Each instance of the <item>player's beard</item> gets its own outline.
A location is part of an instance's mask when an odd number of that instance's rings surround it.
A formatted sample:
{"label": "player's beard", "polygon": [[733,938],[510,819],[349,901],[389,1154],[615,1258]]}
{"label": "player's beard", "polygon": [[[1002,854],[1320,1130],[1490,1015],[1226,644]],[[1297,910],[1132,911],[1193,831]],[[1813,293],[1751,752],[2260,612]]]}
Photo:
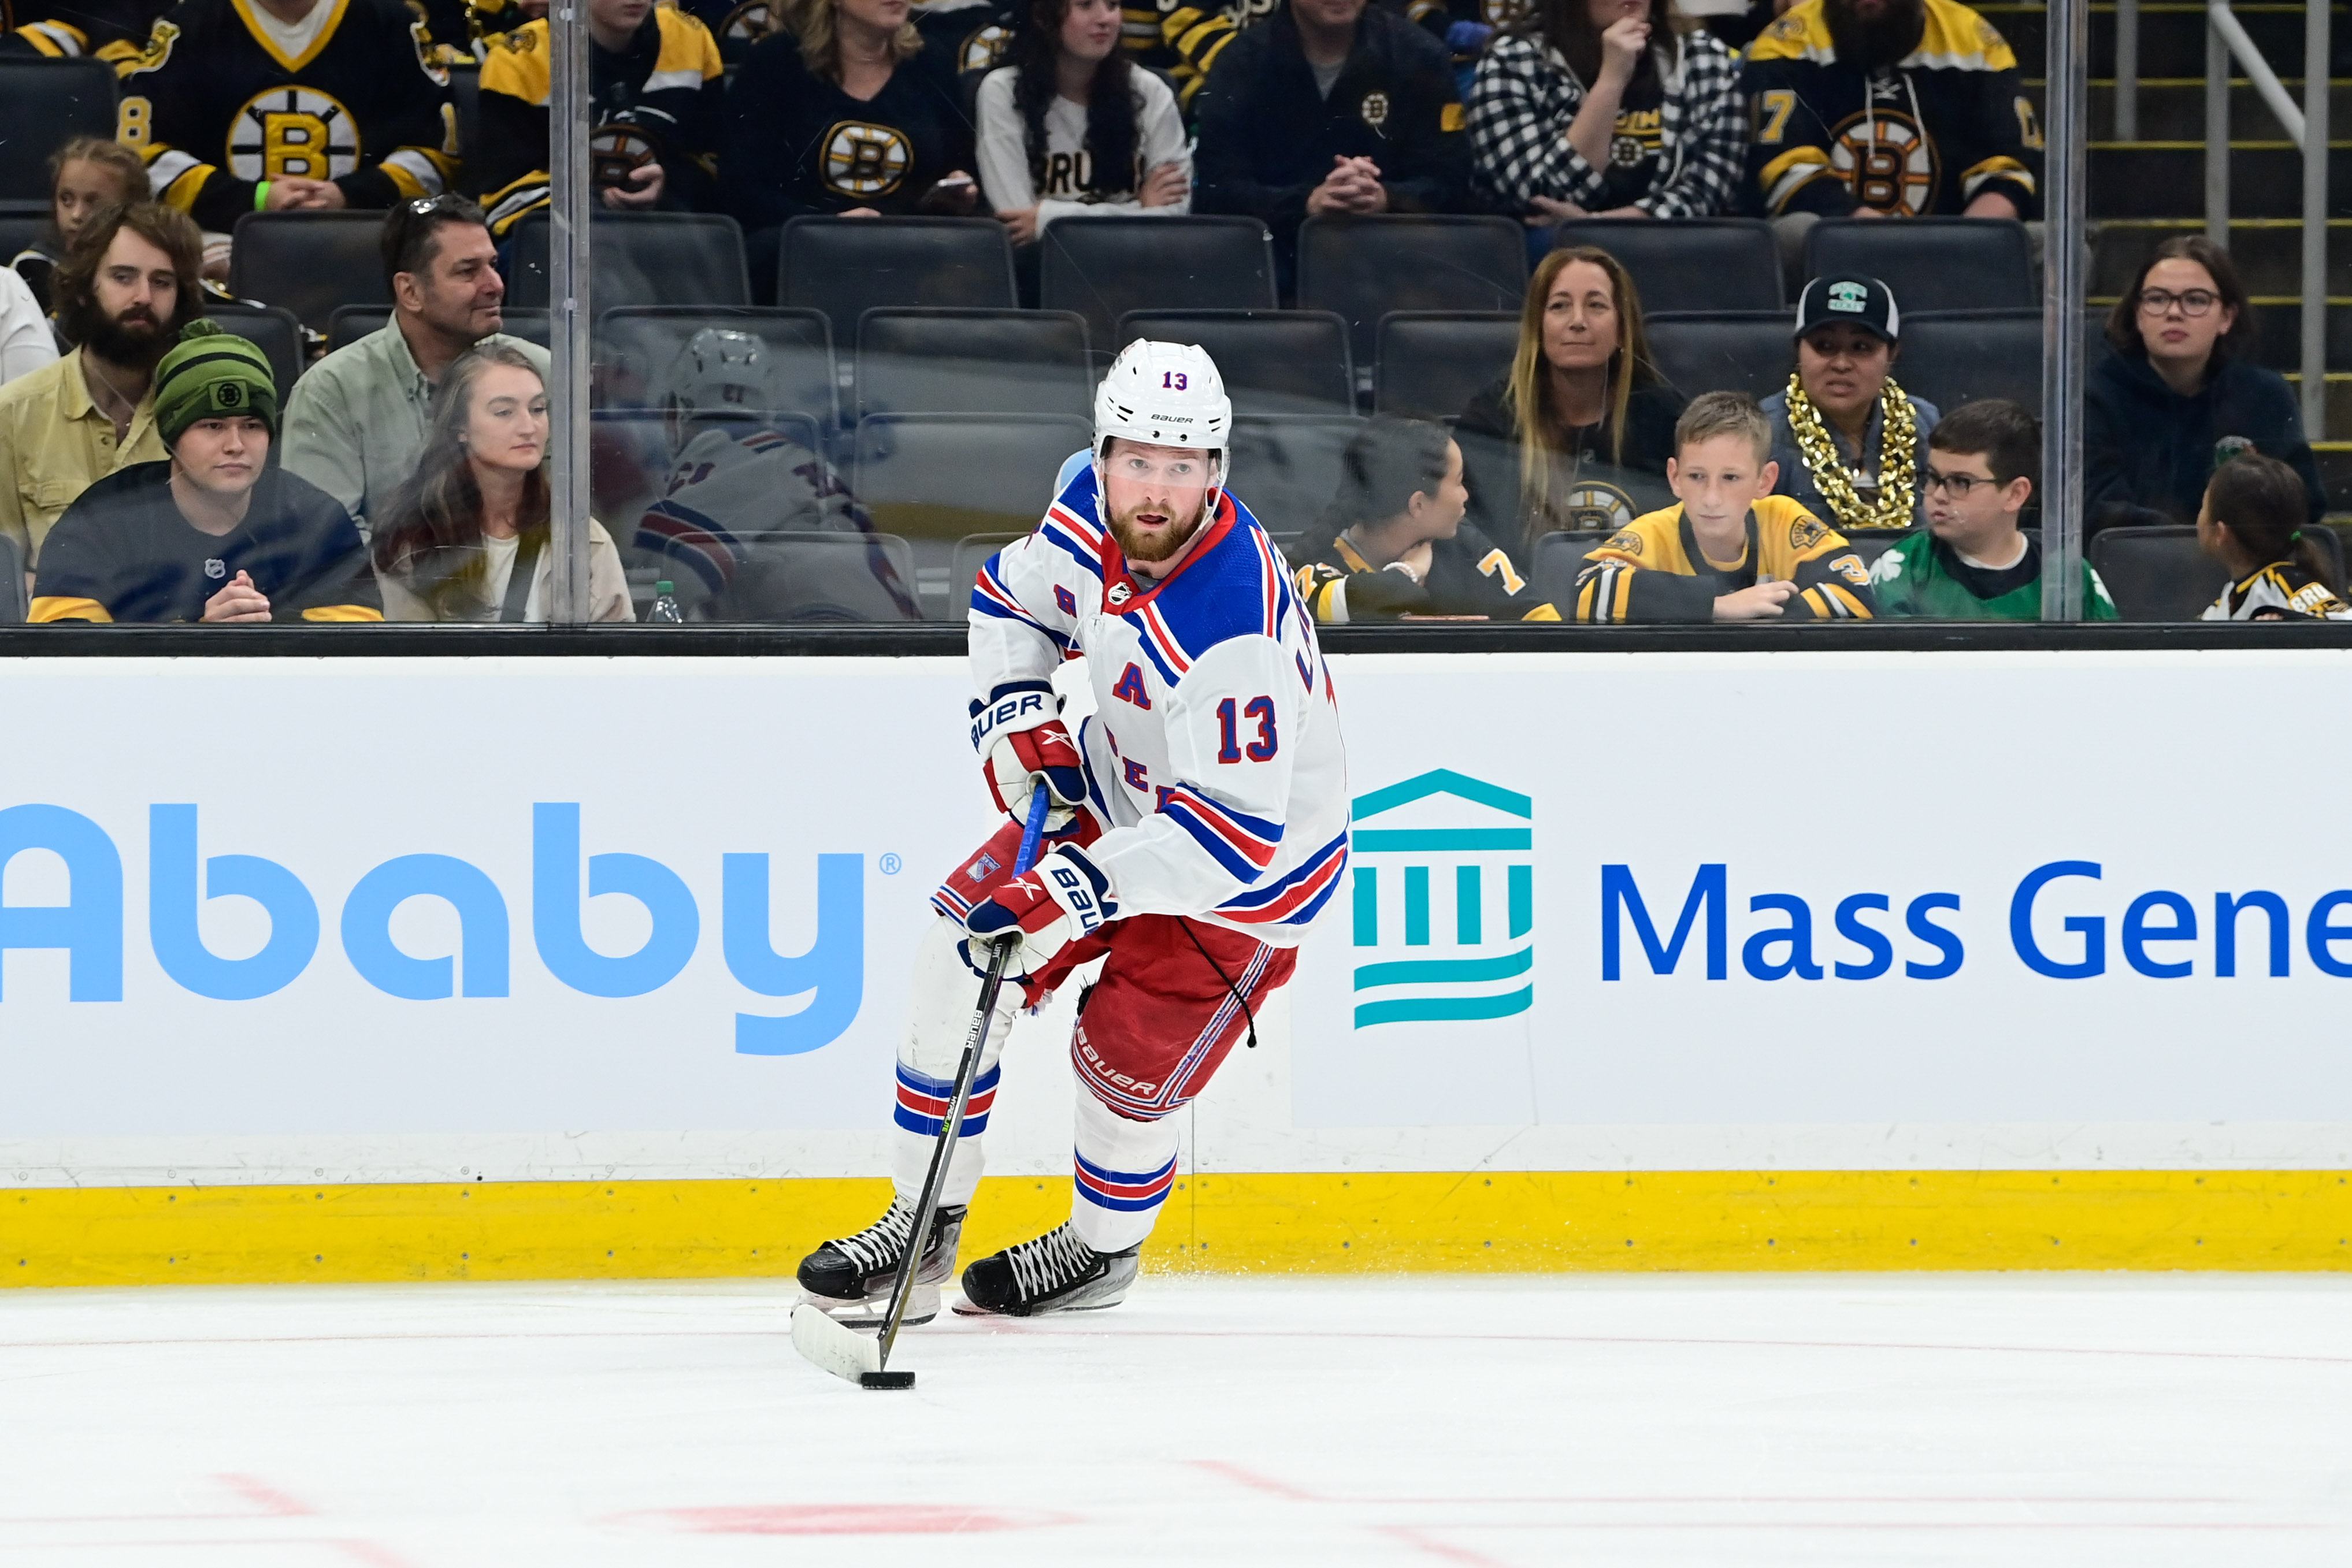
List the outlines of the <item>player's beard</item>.
{"label": "player's beard", "polygon": [[1207,511],[1205,498],[1188,523],[1147,535],[1139,530],[1132,519],[1139,507],[1128,512],[1112,512],[1109,529],[1129,561],[1153,564],[1172,558],[1197,533],[1204,521]]}
{"label": "player's beard", "polygon": [[1885,0],[1875,16],[1858,16],[1854,0],[1825,0],[1823,14],[1839,63],[1853,65],[1867,72],[1892,66],[1916,48],[1923,38],[1927,22],[1924,0]]}

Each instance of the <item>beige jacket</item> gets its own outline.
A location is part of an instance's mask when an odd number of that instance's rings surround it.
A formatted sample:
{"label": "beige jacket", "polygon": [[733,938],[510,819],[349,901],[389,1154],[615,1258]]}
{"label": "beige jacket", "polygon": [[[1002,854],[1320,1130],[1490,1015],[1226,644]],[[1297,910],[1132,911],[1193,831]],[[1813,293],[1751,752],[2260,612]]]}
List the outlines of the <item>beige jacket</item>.
{"label": "beige jacket", "polygon": [[170,455],[155,427],[152,391],[136,404],[127,437],[118,442],[112,421],[94,405],[82,374],[80,350],[0,386],[0,532],[15,538],[28,570],[37,567],[39,549],[51,527],[90,484],[129,465],[167,459]]}
{"label": "beige jacket", "polygon": [[[625,571],[614,542],[600,522],[590,519],[589,578],[589,617],[592,622],[634,622],[635,616]],[[453,621],[491,622],[498,621],[498,605],[485,602],[475,607],[477,612],[446,616],[410,589],[402,576],[377,571],[386,622],[419,622]],[[552,568],[552,551],[542,550],[538,558],[523,618],[530,623],[546,623]]]}

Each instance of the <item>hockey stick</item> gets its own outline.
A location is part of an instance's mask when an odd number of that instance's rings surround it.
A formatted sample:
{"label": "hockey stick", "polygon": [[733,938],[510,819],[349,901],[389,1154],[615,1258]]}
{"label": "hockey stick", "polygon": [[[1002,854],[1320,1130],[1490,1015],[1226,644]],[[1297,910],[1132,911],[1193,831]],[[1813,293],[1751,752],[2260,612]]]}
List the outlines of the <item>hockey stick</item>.
{"label": "hockey stick", "polygon": [[[793,1313],[792,1334],[795,1348],[814,1364],[868,1389],[913,1388],[915,1373],[886,1369],[910,1296],[972,1089],[1005,972],[1021,939],[1017,929],[993,943],[979,998],[915,1214],[916,1224],[899,1268],[881,1333],[870,1337],[844,1325],[811,1303],[802,1302]],[[1052,800],[1042,781],[1033,793],[1013,871],[1018,877],[1035,863]]]}

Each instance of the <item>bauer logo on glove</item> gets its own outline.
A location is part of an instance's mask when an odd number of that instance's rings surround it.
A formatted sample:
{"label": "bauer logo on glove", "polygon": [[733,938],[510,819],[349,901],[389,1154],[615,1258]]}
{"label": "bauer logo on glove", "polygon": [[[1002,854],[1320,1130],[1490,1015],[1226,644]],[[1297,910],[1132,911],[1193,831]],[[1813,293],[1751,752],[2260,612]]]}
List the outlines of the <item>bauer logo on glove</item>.
{"label": "bauer logo on glove", "polygon": [[1066,826],[1087,794],[1084,758],[1076,741],[1058,717],[1059,701],[1045,682],[1020,682],[998,685],[986,701],[973,704],[972,741],[983,759],[983,772],[996,807],[1009,815],[1021,816],[1040,782],[1050,792],[1055,806],[1046,820],[1049,832]]}
{"label": "bauer logo on glove", "polygon": [[[982,941],[994,941],[1017,931],[1022,946],[1008,968],[1024,978],[1041,973],[1068,944],[1096,933],[1117,916],[1118,905],[1106,875],[1076,846],[1066,846],[1043,858],[1032,872],[1005,884],[990,899],[976,906],[965,921],[968,931]],[[983,960],[966,944],[966,961],[983,973]]]}

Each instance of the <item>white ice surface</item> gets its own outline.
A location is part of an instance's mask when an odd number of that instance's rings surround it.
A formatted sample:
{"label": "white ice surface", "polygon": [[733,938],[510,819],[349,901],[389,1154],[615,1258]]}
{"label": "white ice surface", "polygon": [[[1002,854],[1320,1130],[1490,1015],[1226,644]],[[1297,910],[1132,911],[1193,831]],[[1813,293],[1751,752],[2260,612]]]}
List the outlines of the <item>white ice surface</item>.
{"label": "white ice surface", "polygon": [[1818,1277],[1242,1281],[1150,1280],[1114,1312],[1034,1324],[943,1320],[907,1335],[897,1361],[920,1373],[912,1394],[865,1393],[801,1363],[788,1343],[786,1287],[770,1282],[21,1291],[0,1293],[0,1563],[265,1568],[520,1565],[1329,1563],[1369,1564],[2342,1564],[2352,1561],[2352,1279],[2320,1277]]}

